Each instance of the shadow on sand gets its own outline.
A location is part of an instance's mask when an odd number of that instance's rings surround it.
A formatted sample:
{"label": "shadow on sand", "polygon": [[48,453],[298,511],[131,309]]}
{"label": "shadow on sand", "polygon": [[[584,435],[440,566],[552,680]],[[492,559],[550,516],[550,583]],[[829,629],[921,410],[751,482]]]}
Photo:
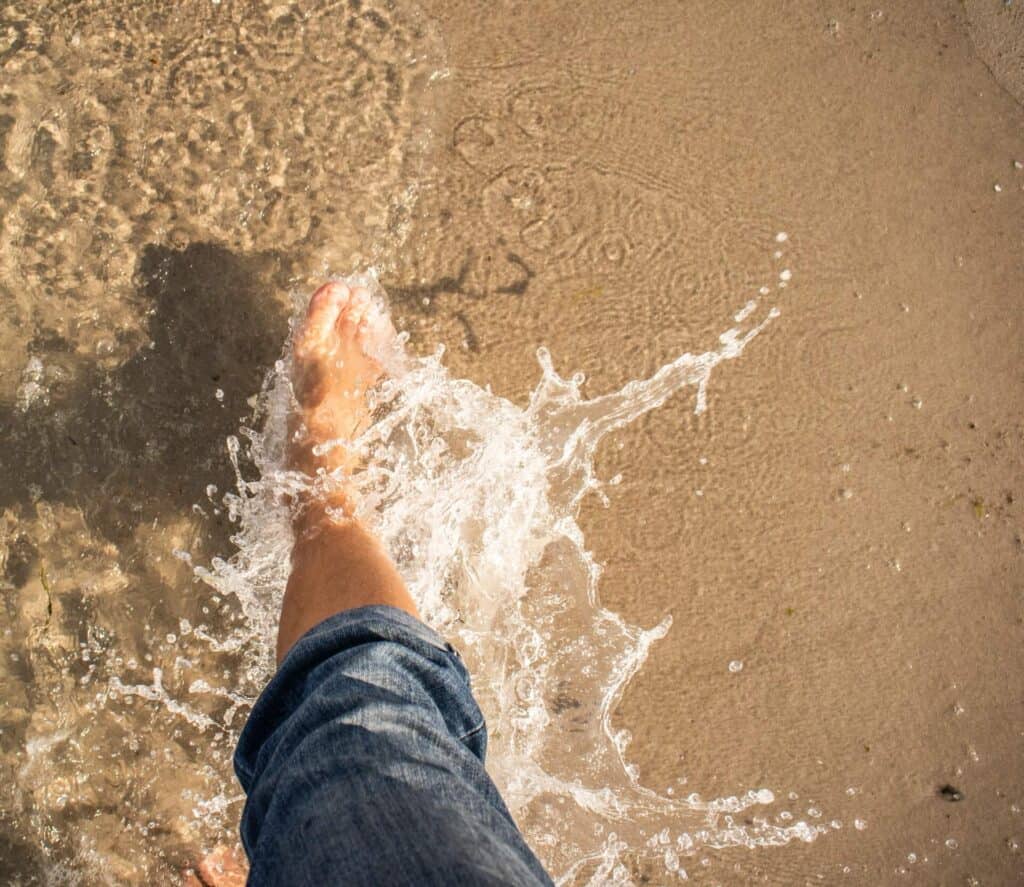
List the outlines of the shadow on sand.
{"label": "shadow on sand", "polygon": [[[224,442],[250,411],[247,401],[279,354],[287,331],[287,309],[269,294],[280,290],[286,273],[279,255],[238,256],[214,244],[197,243],[180,250],[151,244],[143,249],[137,272],[139,311],[147,313],[149,342],[109,374],[79,363],[68,367],[69,384],[50,388],[51,404],[19,412],[14,405],[0,405],[0,425],[7,439],[0,448],[0,508],[37,498],[81,507],[91,528],[113,542],[124,542],[140,521],[188,508],[205,498],[204,488],[212,482],[222,491],[234,484]],[[46,363],[71,363],[70,347],[62,339],[44,332],[34,339],[30,348]]]}

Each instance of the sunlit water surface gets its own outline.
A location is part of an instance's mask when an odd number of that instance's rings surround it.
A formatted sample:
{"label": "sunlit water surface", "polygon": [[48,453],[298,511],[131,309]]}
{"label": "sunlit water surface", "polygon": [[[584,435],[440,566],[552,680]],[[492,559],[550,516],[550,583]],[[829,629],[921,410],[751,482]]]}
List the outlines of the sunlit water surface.
{"label": "sunlit water surface", "polygon": [[[270,652],[292,534],[282,496],[310,483],[282,468],[283,425],[291,404],[287,334],[305,305],[278,297],[335,268],[393,265],[406,238],[430,139],[428,90],[447,76],[440,41],[421,17],[392,3],[203,4],[174,6],[9,5],[2,14],[0,109],[0,297],[1,552],[6,623],[0,641],[0,872],[13,883],[167,883],[207,848],[234,840],[243,797],[231,774],[231,753],[247,713],[271,672]],[[364,518],[386,542],[427,619],[462,649],[490,727],[489,768],[542,861],[564,882],[625,882],[650,864],[660,880],[695,871],[703,850],[808,841],[834,826],[821,817],[799,822],[774,800],[782,785],[738,785],[731,796],[713,799],[653,792],[630,762],[630,736],[612,717],[624,690],[671,622],[637,627],[601,605],[598,568],[577,521],[582,500],[618,480],[594,475],[599,440],[684,389],[700,411],[716,365],[739,357],[774,314],[740,293],[722,337],[607,395],[586,399],[579,378],[562,379],[541,349],[539,381],[524,407],[447,373],[440,354],[418,358],[403,344],[385,358],[392,377],[375,392],[377,421],[357,443],[369,467],[358,476]],[[481,294],[518,290],[471,264],[468,286]],[[488,211],[525,212],[529,176]]]}

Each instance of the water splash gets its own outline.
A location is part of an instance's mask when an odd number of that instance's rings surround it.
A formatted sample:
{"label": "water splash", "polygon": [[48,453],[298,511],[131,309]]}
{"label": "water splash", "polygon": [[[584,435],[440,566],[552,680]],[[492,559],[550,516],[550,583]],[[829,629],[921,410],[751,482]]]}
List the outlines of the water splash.
{"label": "water splash", "polygon": [[[371,395],[375,421],[357,440],[343,443],[359,451],[368,467],[353,478],[361,502],[359,516],[384,541],[426,620],[460,646],[474,679],[474,690],[490,725],[489,769],[530,842],[561,883],[631,883],[627,858],[656,857],[672,875],[685,879],[684,859],[704,848],[775,846],[795,840],[809,841],[828,829],[817,824],[780,822],[747,811],[774,803],[774,793],[762,788],[711,801],[665,797],[640,784],[637,768],[628,761],[629,733],[614,728],[611,717],[627,684],[642,666],[652,645],[670,630],[670,617],[649,629],[632,625],[600,603],[600,568],[588,550],[577,520],[582,499],[604,487],[594,470],[594,454],[602,437],[657,407],[682,388],[695,388],[695,412],[705,411],[707,387],[715,366],[736,358],[779,312],[747,302],[711,351],[681,355],[648,378],[631,381],[618,391],[589,399],[582,394],[583,375],[560,377],[546,348],[538,350],[541,378],[525,409],[468,381],[451,378],[442,362],[443,348],[427,359],[408,355],[401,336],[393,351],[380,356],[390,375]],[[236,595],[266,658],[252,661],[252,676],[269,669],[275,624],[286,579],[291,537],[288,496],[300,491],[326,492],[340,480],[325,474],[313,479],[285,468],[286,418],[293,407],[288,346],[260,396],[261,431],[246,429],[228,442],[239,488],[223,499],[236,526],[237,554],[198,573],[219,591]],[[383,300],[376,278],[367,274],[348,281],[368,286]],[[243,477],[244,455],[257,470],[254,479]]]}

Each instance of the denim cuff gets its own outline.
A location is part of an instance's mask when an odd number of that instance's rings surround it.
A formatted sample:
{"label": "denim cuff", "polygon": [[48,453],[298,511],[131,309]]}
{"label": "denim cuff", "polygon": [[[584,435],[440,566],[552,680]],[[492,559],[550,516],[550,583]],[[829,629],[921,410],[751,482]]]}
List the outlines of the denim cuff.
{"label": "denim cuff", "polygon": [[[253,708],[236,750],[234,765],[242,785],[247,787],[260,769],[260,759],[265,756],[267,742],[276,731],[304,701],[317,692],[316,687],[337,670],[338,657],[350,661],[361,648],[382,643],[401,646],[426,666],[430,662],[442,672],[455,671],[454,679],[438,697],[437,702],[451,728],[457,727],[460,738],[476,734],[483,727],[483,717],[472,696],[469,673],[456,649],[426,624],[401,609],[386,605],[371,605],[342,611],[320,622],[301,636],[288,652]],[[486,745],[481,741],[480,756]]]}
{"label": "denim cuff", "polygon": [[458,654],[454,647],[443,639],[438,633],[423,622],[402,609],[387,605],[370,605],[344,610],[322,621],[302,635],[289,651],[279,667],[279,671],[283,670],[293,655],[303,656],[304,648],[320,644],[326,634],[344,630],[353,623],[359,623],[362,630],[378,635],[380,639],[404,642],[411,636],[444,652]]}

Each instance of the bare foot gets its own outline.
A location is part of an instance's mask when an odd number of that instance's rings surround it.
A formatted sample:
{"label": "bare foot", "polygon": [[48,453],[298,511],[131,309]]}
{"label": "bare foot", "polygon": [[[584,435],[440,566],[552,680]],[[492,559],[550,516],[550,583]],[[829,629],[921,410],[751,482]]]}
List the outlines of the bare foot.
{"label": "bare foot", "polygon": [[335,441],[350,441],[364,431],[370,420],[365,394],[380,378],[383,370],[376,356],[394,340],[396,334],[388,316],[373,301],[368,290],[362,287],[351,287],[341,282],[328,282],[313,294],[303,325],[296,334],[293,352],[293,379],[300,410],[292,429],[292,461],[294,466],[312,475],[322,468],[330,472],[340,468],[349,473],[357,461],[343,442],[318,455],[314,448]]}
{"label": "bare foot", "polygon": [[[314,293],[303,325],[296,333],[293,350],[293,384],[299,406],[292,423],[291,465],[312,476],[323,470],[345,477],[357,466],[358,456],[346,444],[363,431],[371,420],[366,394],[383,373],[379,358],[394,347],[396,334],[387,315],[374,304],[367,289],[329,282]],[[351,491],[342,484],[333,485],[327,496],[311,497],[294,519],[296,535],[278,629],[277,658],[279,664],[302,635],[325,619],[348,609],[373,605],[395,606],[418,618],[417,608],[394,564],[378,540],[357,520]],[[317,445],[343,441],[322,453]]]}
{"label": "bare foot", "polygon": [[183,887],[245,887],[247,872],[246,860],[240,850],[222,845],[216,848],[201,861],[195,868],[184,873]]}

